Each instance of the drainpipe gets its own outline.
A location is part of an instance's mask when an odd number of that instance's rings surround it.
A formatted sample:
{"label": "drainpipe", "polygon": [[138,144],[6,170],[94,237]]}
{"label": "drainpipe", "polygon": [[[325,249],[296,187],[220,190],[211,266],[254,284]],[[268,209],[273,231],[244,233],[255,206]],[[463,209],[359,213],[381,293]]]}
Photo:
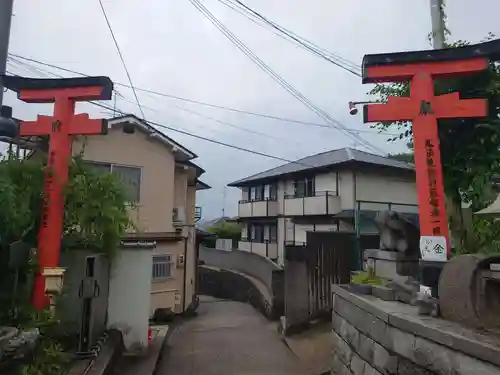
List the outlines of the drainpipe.
{"label": "drainpipe", "polygon": [[[13,8],[13,4],[14,0],[4,0],[1,4],[0,19],[1,17],[0,26],[0,74],[5,74],[8,56],[8,50],[10,37],[11,23]],[[0,82],[0,106],[2,105],[3,97],[3,87]]]}
{"label": "drainpipe", "polygon": [[336,196],[339,196],[339,173],[337,170],[336,175]]}
{"label": "drainpipe", "polygon": [[186,308],[186,302],[185,304],[186,294],[186,288],[187,268],[187,264],[188,266],[187,257],[187,251],[188,237],[184,238],[184,272],[183,283],[182,300],[182,304],[183,308],[182,313],[184,313]]}

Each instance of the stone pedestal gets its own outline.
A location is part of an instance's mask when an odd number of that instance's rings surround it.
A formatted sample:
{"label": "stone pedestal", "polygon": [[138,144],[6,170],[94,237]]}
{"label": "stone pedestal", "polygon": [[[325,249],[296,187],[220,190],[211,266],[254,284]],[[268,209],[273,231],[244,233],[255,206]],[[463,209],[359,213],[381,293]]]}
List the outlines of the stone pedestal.
{"label": "stone pedestal", "polygon": [[377,249],[368,249],[364,251],[365,268],[373,268],[375,276],[396,281],[404,282],[410,277],[418,280],[419,274],[419,261],[418,257],[405,255],[397,252],[379,250]]}

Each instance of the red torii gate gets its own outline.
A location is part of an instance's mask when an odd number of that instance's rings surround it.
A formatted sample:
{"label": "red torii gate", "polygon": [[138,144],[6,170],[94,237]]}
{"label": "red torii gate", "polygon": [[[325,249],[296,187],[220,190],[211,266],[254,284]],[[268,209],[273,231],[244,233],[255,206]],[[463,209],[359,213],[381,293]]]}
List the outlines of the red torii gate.
{"label": "red torii gate", "polygon": [[42,211],[41,225],[38,237],[38,259],[41,273],[37,274],[32,298],[34,306],[38,309],[42,309],[47,306],[48,301],[45,292],[45,280],[41,272],[59,267],[61,239],[63,226],[64,204],[63,190],[68,178],[69,165],[72,154],[72,135],[107,134],[107,120],[93,120],[86,114],[74,114],[75,102],[79,101],[100,100],[107,100],[111,99],[113,87],[112,81],[107,77],[93,77],[58,79],[34,79],[21,77],[3,76],[2,80],[5,87],[17,92],[20,100],[30,103],[54,103],[54,116],[38,116],[36,121],[30,122],[21,122],[19,136],[39,136],[46,135],[50,136],[47,168],[45,177],[44,200]]}
{"label": "red torii gate", "polygon": [[487,101],[483,99],[460,99],[458,92],[438,96],[434,95],[434,79],[438,79],[476,73],[487,69],[490,55],[498,55],[500,51],[500,39],[495,41],[459,48],[441,50],[371,55],[366,55],[363,60],[363,83],[400,82],[410,82],[410,97],[389,97],[386,104],[373,104],[364,106],[364,122],[401,121],[411,121],[412,123],[421,238],[426,240],[430,247],[423,250],[436,253],[450,251],[449,230],[445,204],[445,199],[437,122],[438,119],[447,118],[485,117],[487,113]]}

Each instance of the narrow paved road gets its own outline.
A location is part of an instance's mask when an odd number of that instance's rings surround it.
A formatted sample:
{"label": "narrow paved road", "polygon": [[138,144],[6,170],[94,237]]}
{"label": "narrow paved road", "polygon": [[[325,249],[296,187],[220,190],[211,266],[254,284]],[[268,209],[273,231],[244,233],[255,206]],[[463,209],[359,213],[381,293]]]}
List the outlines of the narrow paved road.
{"label": "narrow paved road", "polygon": [[204,297],[198,309],[198,316],[187,321],[173,331],[168,346],[157,371],[157,375],[220,375],[224,374],[233,375],[305,375],[309,374],[301,366],[297,358],[286,346],[275,331],[274,325],[269,322],[250,305],[233,301],[219,300]]}

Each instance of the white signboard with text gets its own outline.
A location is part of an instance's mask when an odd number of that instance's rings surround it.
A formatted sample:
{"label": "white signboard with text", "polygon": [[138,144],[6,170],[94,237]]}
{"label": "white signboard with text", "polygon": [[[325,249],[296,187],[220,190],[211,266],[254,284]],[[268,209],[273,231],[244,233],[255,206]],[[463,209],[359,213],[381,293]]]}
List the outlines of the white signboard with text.
{"label": "white signboard with text", "polygon": [[446,238],[443,236],[421,236],[420,241],[420,248],[421,256],[422,260],[431,261],[447,261],[447,249]]}

